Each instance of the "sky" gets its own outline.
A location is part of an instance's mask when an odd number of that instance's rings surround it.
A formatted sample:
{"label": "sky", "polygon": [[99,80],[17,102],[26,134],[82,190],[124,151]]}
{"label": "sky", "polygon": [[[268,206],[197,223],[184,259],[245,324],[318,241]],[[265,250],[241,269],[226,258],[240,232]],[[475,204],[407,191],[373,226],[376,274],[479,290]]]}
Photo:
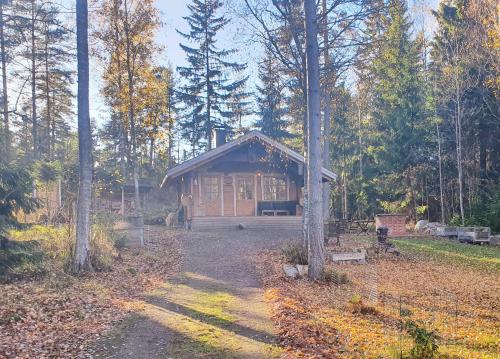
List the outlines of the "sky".
{"label": "sky", "polygon": [[[182,18],[190,13],[187,6],[192,0],[156,0],[156,5],[160,12],[160,17],[163,24],[156,37],[157,42],[165,48],[156,61],[161,65],[169,65],[174,69],[178,66],[185,65],[185,55],[178,43],[186,43],[186,41],[176,30],[188,32],[187,22]],[[243,20],[230,11],[229,7],[225,6],[223,10],[226,16],[232,20],[218,35],[218,48],[227,48],[239,49],[233,60],[248,64],[247,73],[250,77],[248,84],[248,90],[254,90],[256,82],[257,65],[262,54],[260,47],[250,41],[248,28]],[[91,59],[90,65],[91,81],[90,85],[91,111],[91,116],[99,126],[109,117],[109,112],[105,105],[99,92],[101,83],[100,78],[103,71],[95,60]],[[439,0],[409,0],[409,8],[411,9],[423,2],[432,8],[437,8]],[[431,15],[427,12],[425,18],[428,26],[432,28],[435,26]],[[74,0],[59,0],[69,8],[74,8]],[[417,24],[422,17],[418,15],[413,19]],[[225,2],[238,3],[238,0],[228,0]],[[92,8],[88,19],[92,22]]]}
{"label": "sky", "polygon": [[[157,60],[160,65],[170,65],[173,69],[186,64],[185,55],[179,44],[181,43],[188,44],[182,36],[177,33],[176,29],[182,32],[188,32],[189,28],[186,21],[182,18],[190,14],[187,6],[192,0],[156,0],[156,5],[160,12],[161,21],[163,22],[163,26],[158,32],[156,38],[157,43],[164,47],[164,50]],[[244,25],[240,19],[240,21],[227,9],[222,9],[232,21],[224,28],[218,36],[217,45],[221,48],[233,48],[242,49],[235,55],[234,60],[248,64],[247,74],[250,74],[249,88],[253,91],[256,76],[255,75],[261,51],[257,45],[248,43],[248,36],[241,36],[245,32]],[[98,64],[91,59],[91,78],[90,89],[91,105],[90,103],[91,117],[100,125],[109,117],[109,112],[102,100],[99,92],[101,71]]]}

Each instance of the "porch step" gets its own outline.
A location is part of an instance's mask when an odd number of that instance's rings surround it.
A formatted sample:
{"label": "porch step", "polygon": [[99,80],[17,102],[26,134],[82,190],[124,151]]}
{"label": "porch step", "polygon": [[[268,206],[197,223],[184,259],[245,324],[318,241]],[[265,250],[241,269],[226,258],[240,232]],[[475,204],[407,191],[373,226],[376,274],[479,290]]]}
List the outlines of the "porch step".
{"label": "porch step", "polygon": [[302,217],[298,216],[257,216],[255,217],[194,217],[192,220],[192,230],[210,230],[233,229],[237,229],[241,223],[246,229],[264,229],[283,230],[287,231],[292,230],[302,230]]}

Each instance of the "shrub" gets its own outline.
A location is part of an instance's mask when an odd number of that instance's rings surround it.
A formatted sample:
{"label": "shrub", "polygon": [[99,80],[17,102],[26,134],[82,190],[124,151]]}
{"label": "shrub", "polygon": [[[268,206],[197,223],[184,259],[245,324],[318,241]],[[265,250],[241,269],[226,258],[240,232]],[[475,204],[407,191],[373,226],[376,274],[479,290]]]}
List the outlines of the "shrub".
{"label": "shrub", "polygon": [[408,320],[405,324],[406,330],[408,334],[412,337],[413,341],[413,347],[409,353],[409,358],[414,359],[431,359],[435,357],[438,351],[439,346],[438,345],[439,336],[436,331],[426,329],[423,324],[420,324],[412,320]]}
{"label": "shrub", "polygon": [[12,279],[13,277],[29,275],[35,275],[43,272],[44,270],[42,265],[43,259],[43,252],[41,251],[39,243],[35,241],[25,241],[21,242],[17,241],[9,241],[5,248],[0,249],[0,277],[4,277],[1,279]]}
{"label": "shrub", "polygon": [[332,283],[338,285],[350,283],[348,277],[346,273],[340,273],[330,268],[325,268],[320,275],[319,280],[326,283]]}
{"label": "shrub", "polygon": [[20,242],[34,241],[38,244],[40,249],[43,253],[44,258],[57,263],[62,264],[69,260],[71,255],[72,243],[68,229],[65,227],[60,227],[40,225],[34,225],[21,230],[17,230],[9,232],[9,237]]}
{"label": "shrub", "polygon": [[93,268],[98,271],[105,271],[110,270],[113,262],[118,255],[116,243],[118,239],[112,228],[104,224],[94,224],[91,229],[90,248],[90,260]]}
{"label": "shrub", "polygon": [[[69,271],[74,250],[75,237],[69,226],[62,227],[38,225],[34,225],[21,230],[11,230],[8,236],[13,240],[9,242],[9,253],[2,256],[9,256],[11,273],[35,274],[46,270],[50,268]],[[93,218],[93,223],[91,228],[90,249],[89,255],[93,268],[98,271],[109,270],[118,253],[116,247],[118,239],[112,227],[110,218],[105,217]],[[0,271],[7,273],[6,268]]]}
{"label": "shrub", "polygon": [[308,265],[308,256],[307,249],[299,243],[291,243],[282,248],[282,252],[288,262],[292,264],[299,265]]}
{"label": "shrub", "polygon": [[[493,233],[500,233],[500,185],[490,185],[483,189],[483,193],[472,203],[470,213],[464,220],[464,226],[485,226],[490,227]],[[450,220],[450,225],[461,226],[461,221],[460,217],[456,216]]]}

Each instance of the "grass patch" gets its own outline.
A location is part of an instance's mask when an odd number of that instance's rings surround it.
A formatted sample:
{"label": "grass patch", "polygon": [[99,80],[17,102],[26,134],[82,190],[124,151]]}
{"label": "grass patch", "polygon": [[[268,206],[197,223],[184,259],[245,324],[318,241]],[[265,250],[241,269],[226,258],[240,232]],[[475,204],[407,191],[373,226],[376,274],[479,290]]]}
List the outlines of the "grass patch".
{"label": "grass patch", "polygon": [[389,240],[396,245],[401,252],[435,260],[452,262],[460,264],[473,265],[486,269],[500,270],[500,249],[494,247],[473,245],[450,241],[445,239],[415,238],[398,238]]}
{"label": "grass patch", "polygon": [[[16,230],[11,230],[6,234],[9,239],[6,250],[0,250],[0,280],[6,282],[15,279],[25,279],[34,277],[47,272],[69,270],[74,248],[75,238],[68,226],[61,227],[42,225],[35,225]],[[100,221],[92,225],[90,244],[90,257],[93,268],[98,271],[105,271],[110,270],[118,254],[116,246],[117,237],[109,225]]]}

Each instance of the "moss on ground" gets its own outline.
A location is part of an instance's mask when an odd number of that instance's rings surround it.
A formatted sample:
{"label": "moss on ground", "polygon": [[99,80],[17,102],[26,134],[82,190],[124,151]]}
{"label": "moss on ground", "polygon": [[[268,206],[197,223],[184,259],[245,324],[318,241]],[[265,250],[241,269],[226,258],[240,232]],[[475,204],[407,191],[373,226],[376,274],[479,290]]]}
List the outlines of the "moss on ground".
{"label": "moss on ground", "polygon": [[150,320],[156,321],[176,334],[167,354],[176,358],[193,358],[206,357],[229,358],[268,358],[279,357],[281,352],[279,347],[272,342],[273,334],[249,327],[241,319],[239,315],[242,309],[248,310],[250,314],[260,317],[262,308],[249,306],[244,299],[235,294],[231,293],[218,282],[205,277],[203,286],[194,287],[190,281],[192,279],[199,283],[200,278],[185,272],[179,283],[173,284],[168,283],[161,288],[151,293],[145,313]]}

